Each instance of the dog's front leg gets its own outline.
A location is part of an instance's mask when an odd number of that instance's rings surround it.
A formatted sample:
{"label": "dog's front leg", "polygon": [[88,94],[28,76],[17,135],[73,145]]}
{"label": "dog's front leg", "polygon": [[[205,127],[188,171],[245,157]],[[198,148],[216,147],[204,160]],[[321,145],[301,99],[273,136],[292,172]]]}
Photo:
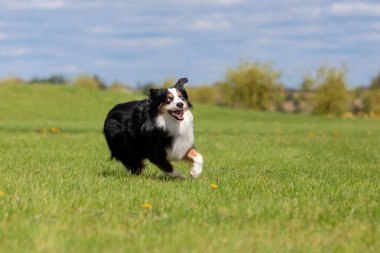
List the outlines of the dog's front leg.
{"label": "dog's front leg", "polygon": [[192,148],[187,152],[186,156],[186,160],[192,162],[192,166],[190,171],[190,175],[192,178],[196,178],[201,174],[203,165],[203,159],[202,155],[193,148]]}
{"label": "dog's front leg", "polygon": [[150,159],[150,161],[161,169],[164,173],[170,177],[182,179],[185,179],[185,177],[175,169],[173,167],[170,162],[164,159]]}

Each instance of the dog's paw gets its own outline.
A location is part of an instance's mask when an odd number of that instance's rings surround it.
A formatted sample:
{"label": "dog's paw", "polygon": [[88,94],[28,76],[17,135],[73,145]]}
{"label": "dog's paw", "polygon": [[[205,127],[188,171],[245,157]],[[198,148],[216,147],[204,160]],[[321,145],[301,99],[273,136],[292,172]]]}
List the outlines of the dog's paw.
{"label": "dog's paw", "polygon": [[165,174],[170,177],[175,178],[181,179],[182,180],[187,178],[184,176],[176,170],[174,168],[172,172],[166,172]]}
{"label": "dog's paw", "polygon": [[195,166],[190,170],[190,174],[191,178],[195,179],[195,178],[199,177],[202,172],[202,167],[196,166]]}

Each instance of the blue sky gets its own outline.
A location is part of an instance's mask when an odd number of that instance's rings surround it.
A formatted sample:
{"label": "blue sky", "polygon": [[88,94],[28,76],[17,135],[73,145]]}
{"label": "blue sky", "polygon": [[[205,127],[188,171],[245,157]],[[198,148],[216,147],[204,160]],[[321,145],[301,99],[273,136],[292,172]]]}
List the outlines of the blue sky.
{"label": "blue sky", "polygon": [[168,0],[157,1],[137,0],[120,1],[54,0],[0,0],[0,78],[15,74],[27,79],[36,76],[45,77],[55,73],[64,74],[70,77],[83,73],[97,74],[108,82],[117,80],[134,85],[140,83],[187,76],[192,84],[209,83],[222,79],[228,67],[236,67],[242,60],[272,62],[275,68],[283,72],[282,81],[289,87],[297,87],[303,75],[314,70],[322,63],[340,67],[344,62],[348,69],[348,81],[350,86],[365,85],[380,71],[380,2],[367,0],[358,1],[348,0],[344,1],[258,0],[184,0],[180,1]]}

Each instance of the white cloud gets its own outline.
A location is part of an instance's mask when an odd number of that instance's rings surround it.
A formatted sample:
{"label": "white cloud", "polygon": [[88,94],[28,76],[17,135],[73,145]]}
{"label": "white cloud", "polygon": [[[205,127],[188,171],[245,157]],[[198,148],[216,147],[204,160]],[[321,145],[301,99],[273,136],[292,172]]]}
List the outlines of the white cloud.
{"label": "white cloud", "polygon": [[337,3],[330,5],[328,9],[330,13],[337,15],[347,16],[368,15],[380,15],[380,4],[372,3]]}
{"label": "white cloud", "polygon": [[100,68],[115,66],[125,65],[125,60],[119,60],[101,59],[97,59],[93,64],[95,67]]}
{"label": "white cloud", "polygon": [[35,35],[33,34],[29,34],[25,32],[24,33],[16,32],[12,32],[8,33],[0,32],[0,41],[3,40],[15,40],[26,39],[35,37]]}
{"label": "white cloud", "polygon": [[364,37],[366,40],[371,41],[380,42],[380,33],[371,33],[373,34],[369,34]]}
{"label": "white cloud", "polygon": [[115,29],[111,28],[112,27],[100,26],[95,26],[93,27],[89,28],[90,32],[97,34],[110,34],[115,33]]}
{"label": "white cloud", "polygon": [[290,13],[295,15],[299,18],[300,16],[310,18],[317,18],[321,16],[322,14],[322,8],[319,6],[311,6],[311,5],[309,6],[296,7],[294,8],[289,10]]}
{"label": "white cloud", "polygon": [[209,1],[201,0],[185,0],[184,3],[191,4],[196,4],[209,5],[226,6],[231,6],[241,4],[248,2],[248,0],[207,0]]}
{"label": "white cloud", "polygon": [[227,30],[231,28],[231,23],[219,16],[215,16],[217,17],[210,17],[197,19],[195,20],[186,27],[190,30],[197,31],[203,31],[222,30]]}
{"label": "white cloud", "polygon": [[222,30],[226,30],[232,27],[230,23],[226,21],[214,22],[209,20],[201,19],[199,20],[195,20],[194,22],[187,26],[188,29],[194,31],[203,31]]}
{"label": "white cloud", "polygon": [[[81,0],[81,1],[77,0],[69,1],[65,0],[65,8],[72,9],[83,9],[87,10],[92,9],[124,9],[131,5],[129,1],[107,1],[103,0],[97,1],[85,1]],[[140,0],[141,3],[142,0]]]}
{"label": "white cloud", "polygon": [[122,39],[110,40],[109,42],[112,46],[124,48],[139,47],[164,47],[173,45],[177,43],[177,40],[172,38],[147,38],[141,39],[135,38],[137,39]]}
{"label": "white cloud", "polygon": [[51,9],[60,9],[65,7],[65,2],[62,0],[40,0],[20,1],[12,1],[2,0],[0,3],[1,4],[3,8],[8,9],[14,10],[23,9],[40,9],[44,10]]}
{"label": "white cloud", "polygon": [[0,42],[1,40],[5,40],[9,37],[4,33],[0,32]]}
{"label": "white cloud", "polygon": [[0,56],[11,57],[23,56],[28,54],[29,53],[28,49],[24,48],[1,48],[0,51]]}
{"label": "white cloud", "polygon": [[40,49],[35,49],[33,52],[33,54],[38,55],[46,55],[54,57],[62,57],[67,56],[67,53],[64,51],[58,49],[52,48],[42,48]]}
{"label": "white cloud", "polygon": [[321,27],[313,25],[307,25],[303,26],[291,26],[275,27],[271,27],[263,29],[258,33],[261,34],[275,36],[279,36],[283,35],[289,37],[287,36],[302,35],[315,35],[320,34],[324,31]]}
{"label": "white cloud", "polygon": [[58,57],[58,58],[66,56],[66,54],[64,51],[52,48],[32,48],[22,47],[6,48],[4,47],[0,49],[0,56],[14,57],[30,55],[36,55],[36,56],[40,55],[44,55],[54,57]]}
{"label": "white cloud", "polygon": [[[329,49],[333,48],[333,46],[327,43],[322,41],[316,40],[310,39],[312,40],[307,40],[298,42],[298,43],[302,48],[311,49]],[[296,41],[295,43],[297,43]]]}
{"label": "white cloud", "polygon": [[80,69],[78,66],[70,64],[66,64],[68,65],[64,65],[59,67],[59,71],[62,71],[66,73],[77,73],[81,70]]}
{"label": "white cloud", "polygon": [[374,29],[379,29],[380,31],[380,23],[374,23],[376,24],[372,24],[370,27]]}

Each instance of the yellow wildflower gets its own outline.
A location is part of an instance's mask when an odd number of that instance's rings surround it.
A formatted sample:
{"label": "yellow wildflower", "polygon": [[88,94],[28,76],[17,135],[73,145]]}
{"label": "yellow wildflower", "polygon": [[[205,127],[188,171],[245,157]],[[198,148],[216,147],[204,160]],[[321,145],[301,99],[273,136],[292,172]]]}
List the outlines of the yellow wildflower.
{"label": "yellow wildflower", "polygon": [[4,192],[0,190],[0,197],[4,196],[6,194]]}
{"label": "yellow wildflower", "polygon": [[264,177],[259,177],[258,182],[257,180],[258,184],[262,185],[266,183],[267,181],[268,180]]}
{"label": "yellow wildflower", "polygon": [[214,183],[210,185],[211,189],[215,190],[216,189],[218,188],[218,185]]}
{"label": "yellow wildflower", "polygon": [[143,208],[148,209],[152,209],[153,206],[150,204],[146,202],[143,204]]}
{"label": "yellow wildflower", "polygon": [[53,134],[55,134],[59,132],[60,131],[59,128],[54,127],[50,129],[50,132]]}

